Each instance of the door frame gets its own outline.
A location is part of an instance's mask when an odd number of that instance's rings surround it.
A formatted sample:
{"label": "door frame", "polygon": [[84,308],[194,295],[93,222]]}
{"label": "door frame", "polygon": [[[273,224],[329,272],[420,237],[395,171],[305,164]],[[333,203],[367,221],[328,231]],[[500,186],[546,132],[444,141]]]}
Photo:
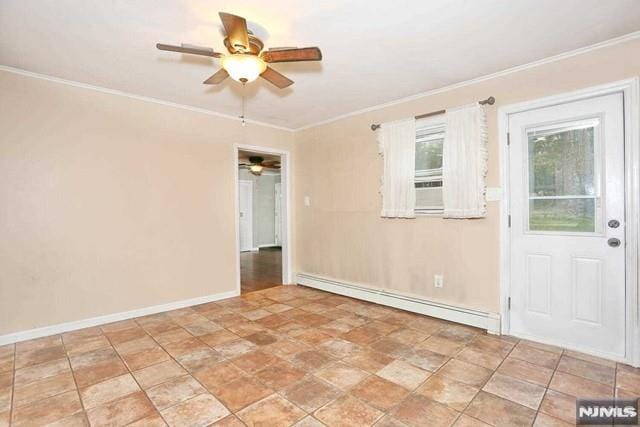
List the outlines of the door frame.
{"label": "door frame", "polygon": [[289,151],[266,147],[241,144],[234,144],[233,170],[234,176],[235,229],[236,237],[236,289],[239,296],[241,292],[240,258],[239,213],[239,181],[238,164],[239,152],[242,150],[265,154],[279,155],[281,159],[281,189],[282,193],[281,216],[282,278],[282,283],[286,285],[292,284],[292,268],[291,197],[291,157]]}
{"label": "door frame", "polygon": [[[509,219],[510,209],[509,166],[509,116],[517,113],[615,93],[623,93],[624,116],[625,188],[625,237],[626,241],[625,254],[625,299],[626,311],[625,322],[626,326],[625,357],[620,361],[636,367],[640,367],[640,286],[638,248],[640,234],[640,77],[633,78],[543,98],[503,106],[498,109],[498,136],[500,159],[500,179],[503,196],[500,203],[500,294],[501,334],[510,334],[509,304],[510,286],[510,261],[511,249]],[[545,344],[559,345],[550,341]]]}
{"label": "door frame", "polygon": [[[254,215],[253,208],[254,208],[253,203],[254,181],[248,180],[238,179],[238,199],[239,197],[240,187],[240,183],[248,184],[250,188],[251,199],[250,204],[250,219],[249,217],[251,243],[249,251],[253,250],[254,246],[253,213]],[[241,251],[240,234],[238,234],[238,249],[239,253]],[[239,212],[239,199],[238,200],[238,233],[240,229]]]}

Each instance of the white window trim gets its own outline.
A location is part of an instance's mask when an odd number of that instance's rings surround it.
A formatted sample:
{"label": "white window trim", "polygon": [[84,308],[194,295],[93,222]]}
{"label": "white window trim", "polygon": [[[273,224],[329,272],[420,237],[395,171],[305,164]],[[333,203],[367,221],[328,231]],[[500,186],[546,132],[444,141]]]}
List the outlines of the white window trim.
{"label": "white window trim", "polygon": [[[444,113],[439,115],[416,120],[416,133],[426,130],[441,128],[445,127],[445,117]],[[444,211],[444,207],[436,208],[420,208],[416,207],[415,212],[416,216],[429,217],[442,217]],[[414,182],[427,182],[436,175],[426,173],[423,175],[416,171],[416,178],[421,178],[420,181],[414,179]]]}

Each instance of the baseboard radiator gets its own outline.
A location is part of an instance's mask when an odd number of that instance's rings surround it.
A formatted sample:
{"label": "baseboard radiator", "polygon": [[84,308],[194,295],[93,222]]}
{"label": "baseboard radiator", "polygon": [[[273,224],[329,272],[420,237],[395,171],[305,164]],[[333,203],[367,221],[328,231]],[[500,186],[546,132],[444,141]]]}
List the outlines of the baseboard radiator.
{"label": "baseboard radiator", "polygon": [[486,329],[489,334],[500,335],[500,315],[496,313],[485,312],[464,308],[400,294],[384,290],[371,288],[356,284],[306,273],[298,273],[296,279],[298,284],[333,293],[404,310],[475,327]]}

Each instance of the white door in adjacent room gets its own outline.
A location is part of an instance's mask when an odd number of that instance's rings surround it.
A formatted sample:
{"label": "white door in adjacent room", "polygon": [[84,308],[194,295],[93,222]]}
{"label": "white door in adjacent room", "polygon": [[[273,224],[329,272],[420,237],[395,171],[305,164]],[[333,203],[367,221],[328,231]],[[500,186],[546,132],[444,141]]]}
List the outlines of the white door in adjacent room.
{"label": "white door in adjacent room", "polygon": [[282,197],[281,190],[281,183],[275,183],[274,189],[275,213],[274,217],[275,223],[275,245],[280,247],[281,243],[281,223],[282,225],[281,208]]}
{"label": "white door in adjacent room", "polygon": [[625,228],[624,125],[623,96],[621,92],[518,113],[509,116],[510,264],[510,332],[514,335],[619,359],[625,356]]}
{"label": "white door in adjacent room", "polygon": [[240,252],[253,250],[253,221],[252,217],[253,209],[253,182],[249,180],[239,180],[239,223],[240,245]]}

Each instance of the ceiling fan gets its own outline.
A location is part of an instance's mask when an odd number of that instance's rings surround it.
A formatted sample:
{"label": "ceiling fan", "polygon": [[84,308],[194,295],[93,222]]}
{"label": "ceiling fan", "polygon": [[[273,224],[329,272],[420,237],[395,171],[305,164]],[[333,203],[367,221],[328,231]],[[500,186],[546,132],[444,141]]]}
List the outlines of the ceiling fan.
{"label": "ceiling fan", "polygon": [[210,48],[184,44],[177,46],[158,43],[156,47],[161,50],[213,57],[221,59],[222,68],[202,83],[207,84],[219,84],[229,76],[233,79],[242,83],[251,82],[260,76],[279,88],[286,88],[295,82],[271,68],[268,64],[286,62],[319,61],[323,58],[319,47],[295,48],[285,47],[268,49],[263,51],[264,46],[263,42],[247,29],[247,24],[244,18],[228,13],[220,12],[219,14],[226,34],[224,44],[229,53],[223,54]]}
{"label": "ceiling fan", "polygon": [[239,163],[239,167],[248,169],[254,175],[258,176],[262,174],[263,169],[270,169],[279,170],[281,167],[279,161],[275,160],[264,160],[264,158],[260,156],[249,156],[248,159],[249,163],[243,162]]}

